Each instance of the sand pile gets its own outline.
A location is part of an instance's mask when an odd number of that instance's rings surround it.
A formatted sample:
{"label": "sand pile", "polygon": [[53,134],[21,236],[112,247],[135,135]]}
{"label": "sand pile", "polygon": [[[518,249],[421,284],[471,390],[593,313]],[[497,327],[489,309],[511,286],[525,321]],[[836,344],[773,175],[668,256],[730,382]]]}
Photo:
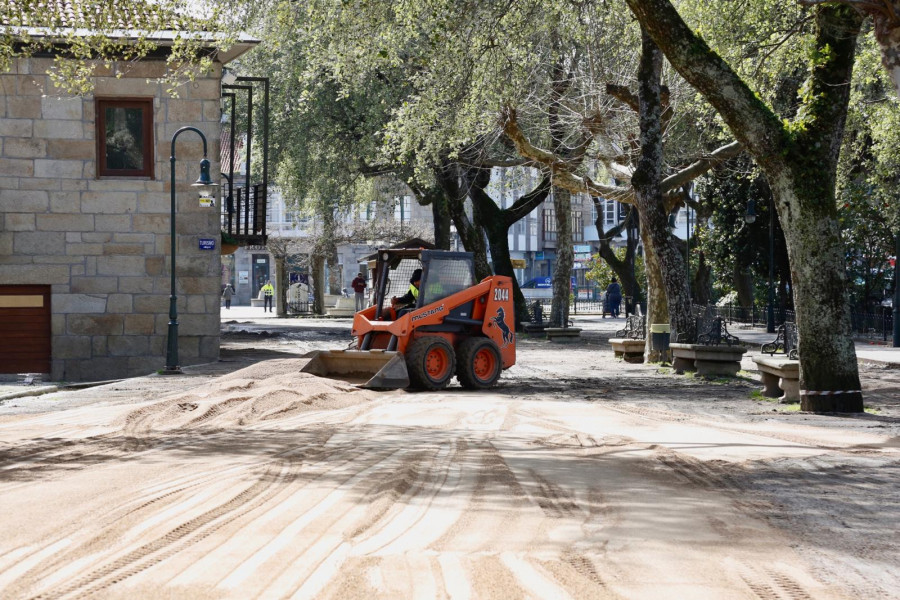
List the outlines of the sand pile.
{"label": "sand pile", "polygon": [[368,401],[375,397],[375,393],[338,380],[328,379],[300,372],[307,361],[303,359],[281,359],[262,362],[221,377],[208,384],[166,397],[160,401],[128,413],[118,425],[131,434],[189,428],[232,428],[288,417],[311,410],[340,408]]}

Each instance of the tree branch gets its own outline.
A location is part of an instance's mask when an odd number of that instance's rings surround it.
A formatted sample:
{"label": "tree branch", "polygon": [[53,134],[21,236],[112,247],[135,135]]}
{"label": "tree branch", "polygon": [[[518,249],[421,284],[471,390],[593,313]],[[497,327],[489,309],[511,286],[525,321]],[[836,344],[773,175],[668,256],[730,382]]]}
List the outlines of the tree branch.
{"label": "tree branch", "polygon": [[[784,125],[775,113],[759,98],[730,66],[688,27],[669,0],[625,0],[633,13],[664,52],[672,65],[684,78],[702,93],[723,118],[741,143],[753,151],[754,156],[779,156],[785,142]],[[748,127],[746,123],[754,123],[753,127]]]}
{"label": "tree branch", "polygon": [[543,166],[543,171],[551,173],[553,184],[574,193],[587,193],[594,196],[601,196],[614,199],[626,203],[632,203],[632,196],[630,188],[624,188],[616,186],[608,186],[596,183],[588,176],[579,176],[572,173],[568,162],[559,158],[553,153],[532,145],[518,126],[515,109],[508,107],[504,110],[503,128],[506,135],[513,143],[520,154],[530,160]]}
{"label": "tree branch", "polygon": [[551,187],[551,178],[548,176],[544,176],[535,189],[519,198],[509,207],[503,211],[505,219],[509,226],[515,223],[539,206],[548,197]]}
{"label": "tree branch", "polygon": [[681,187],[707,172],[714,166],[719,163],[732,158],[740,154],[743,150],[743,146],[739,142],[735,141],[717,149],[708,156],[700,159],[683,169],[663,179],[662,184],[662,189],[666,191]]}

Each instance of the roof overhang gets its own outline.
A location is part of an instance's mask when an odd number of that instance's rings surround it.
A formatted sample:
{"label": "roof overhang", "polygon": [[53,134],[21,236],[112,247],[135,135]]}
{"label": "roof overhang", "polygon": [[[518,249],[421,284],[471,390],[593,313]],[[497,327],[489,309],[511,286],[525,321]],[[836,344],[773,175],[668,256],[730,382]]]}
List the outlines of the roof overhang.
{"label": "roof overhang", "polygon": [[[103,37],[124,45],[132,44],[141,41],[150,41],[162,48],[173,46],[178,41],[187,39],[200,42],[203,46],[216,51],[216,59],[223,64],[229,63],[260,44],[261,40],[242,32],[231,38],[208,32],[153,31],[121,29],[102,32]],[[96,36],[99,32],[87,29],[65,28],[57,29],[34,27],[0,27],[0,33],[7,33],[23,39],[33,38],[52,43],[67,44],[72,38]]]}

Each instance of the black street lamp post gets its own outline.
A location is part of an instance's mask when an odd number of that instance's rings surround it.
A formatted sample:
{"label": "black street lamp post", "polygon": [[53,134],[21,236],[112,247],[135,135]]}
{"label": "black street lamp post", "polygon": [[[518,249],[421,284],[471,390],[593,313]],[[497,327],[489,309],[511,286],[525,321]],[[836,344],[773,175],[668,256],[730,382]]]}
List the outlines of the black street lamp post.
{"label": "black street lamp post", "polygon": [[[770,199],[769,208],[769,230],[768,249],[769,253],[768,268],[768,291],[767,314],[767,325],[766,329],[768,333],[775,333],[774,301],[775,303],[774,280],[775,263],[774,252],[775,228],[775,212],[774,201]],[[755,207],[755,200],[751,198],[748,202],[746,212],[744,216],[745,222],[749,224],[754,223],[757,217]]]}
{"label": "black street lamp post", "polygon": [[900,233],[898,233],[895,239],[894,285],[894,291],[892,303],[893,330],[892,333],[892,347],[900,347]]}
{"label": "black street lamp post", "polygon": [[775,262],[774,244],[775,242],[775,211],[774,200],[770,199],[769,206],[769,255],[768,292],[767,323],[767,333],[775,333],[775,320],[774,311],[775,295],[774,284]]}
{"label": "black street lamp post", "polygon": [[200,175],[197,181],[192,185],[196,187],[205,187],[214,185],[210,177],[210,163],[207,157],[207,140],[201,131],[195,127],[187,126],[176,131],[171,140],[171,153],[170,157],[171,173],[170,193],[171,197],[170,236],[171,260],[170,298],[166,365],[162,373],[167,374],[182,374],[181,368],[178,364],[178,333],[176,283],[176,210],[175,145],[177,137],[185,131],[195,131],[203,141],[203,157],[200,163]]}

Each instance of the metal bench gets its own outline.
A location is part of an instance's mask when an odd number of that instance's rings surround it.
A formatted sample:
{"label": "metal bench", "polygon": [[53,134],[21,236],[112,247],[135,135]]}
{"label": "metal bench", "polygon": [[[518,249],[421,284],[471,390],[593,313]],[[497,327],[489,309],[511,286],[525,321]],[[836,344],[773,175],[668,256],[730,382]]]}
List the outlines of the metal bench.
{"label": "metal bench", "polygon": [[740,339],[729,333],[724,318],[717,316],[711,307],[695,307],[694,312],[697,334],[697,343],[685,343],[686,336],[679,334],[677,338],[679,341],[670,345],[673,358],[673,367],[678,374],[687,371],[696,371],[699,376],[736,376],[740,368],[741,359],[746,350],[740,343]]}
{"label": "metal bench", "polygon": [[641,316],[630,316],[626,318],[625,328],[624,328],[615,332],[615,338],[638,339],[642,340],[646,339],[646,325],[645,318]]}
{"label": "metal bench", "polygon": [[772,355],[778,353],[783,353],[791,360],[798,360],[798,333],[796,323],[787,321],[779,326],[776,331],[776,338],[771,342],[762,344],[760,353]]}
{"label": "metal bench", "polygon": [[535,301],[530,306],[530,318],[528,322],[523,322],[521,325],[526,333],[539,332],[544,332],[546,326],[543,317],[543,308],[540,301]]}

